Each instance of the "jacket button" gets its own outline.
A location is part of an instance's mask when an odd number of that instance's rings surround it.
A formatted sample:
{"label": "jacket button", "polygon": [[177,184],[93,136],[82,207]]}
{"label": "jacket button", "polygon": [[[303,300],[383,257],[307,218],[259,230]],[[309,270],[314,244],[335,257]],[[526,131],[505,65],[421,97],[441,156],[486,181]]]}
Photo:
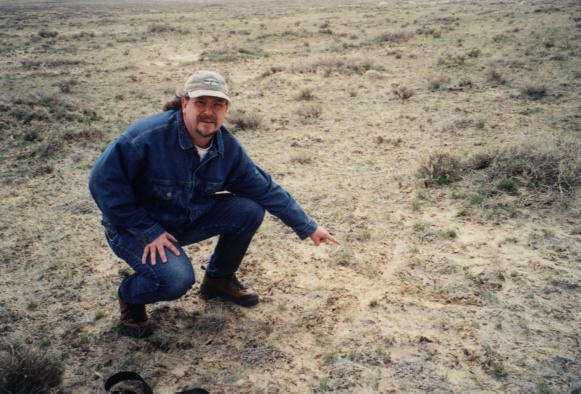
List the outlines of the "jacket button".
{"label": "jacket button", "polygon": [[168,199],[172,197],[172,192],[168,192],[167,191],[166,196]]}

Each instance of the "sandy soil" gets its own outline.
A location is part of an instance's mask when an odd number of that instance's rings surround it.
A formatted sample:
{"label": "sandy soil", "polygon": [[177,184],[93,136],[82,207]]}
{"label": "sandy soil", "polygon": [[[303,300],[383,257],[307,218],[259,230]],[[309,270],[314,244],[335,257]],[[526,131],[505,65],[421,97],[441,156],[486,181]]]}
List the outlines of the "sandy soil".
{"label": "sandy soil", "polygon": [[[144,3],[0,2],[0,28],[2,112],[1,199],[0,331],[5,341],[20,340],[56,355],[64,363],[62,392],[101,392],[103,379],[120,370],[138,371],[161,394],[202,385],[212,393],[399,392],[511,392],[566,393],[581,385],[581,228],[579,195],[547,201],[546,189],[520,188],[516,193],[481,196],[477,177],[439,186],[415,175],[422,164],[433,153],[449,153],[465,159],[477,153],[533,141],[542,146],[563,138],[579,142],[581,127],[581,8],[577,1],[438,1],[270,2],[150,2]],[[290,192],[315,219],[342,240],[342,246],[315,246],[300,240],[271,215],[266,218],[245,259],[239,276],[261,294],[261,304],[251,309],[200,300],[198,285],[179,301],[153,305],[150,309],[157,328],[154,337],[139,341],[117,335],[116,288],[127,267],[107,249],[97,210],[86,188],[90,168],[106,144],[132,122],[161,108],[190,73],[201,68],[218,70],[226,74],[236,95],[233,109],[262,120],[258,129],[235,132],[254,160]],[[187,247],[199,279],[216,240]]]}

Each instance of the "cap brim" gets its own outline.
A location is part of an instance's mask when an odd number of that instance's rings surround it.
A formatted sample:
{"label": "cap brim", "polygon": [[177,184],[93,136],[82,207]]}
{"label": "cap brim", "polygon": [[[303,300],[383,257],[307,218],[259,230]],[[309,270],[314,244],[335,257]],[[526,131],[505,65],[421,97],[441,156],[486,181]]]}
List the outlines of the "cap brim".
{"label": "cap brim", "polygon": [[210,96],[215,97],[222,98],[226,100],[231,103],[232,101],[230,97],[224,93],[219,91],[209,90],[196,90],[191,92],[187,92],[188,96],[191,98],[206,96]]}

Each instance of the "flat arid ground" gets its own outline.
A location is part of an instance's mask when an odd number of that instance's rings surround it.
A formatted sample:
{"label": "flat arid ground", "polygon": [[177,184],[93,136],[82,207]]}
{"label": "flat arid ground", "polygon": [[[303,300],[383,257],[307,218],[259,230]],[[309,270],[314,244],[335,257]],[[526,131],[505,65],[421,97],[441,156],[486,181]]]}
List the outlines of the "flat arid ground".
{"label": "flat arid ground", "polygon": [[[568,393],[581,388],[581,6],[578,0],[466,1],[194,1],[184,2],[0,2],[0,162],[0,359],[0,392],[9,392],[13,380],[22,392],[102,393],[104,379],[121,370],[138,371],[159,394],[201,386],[213,393],[346,393],[431,392]],[[309,214],[343,243],[314,247],[268,214],[245,258],[238,276],[261,295],[261,304],[249,309],[200,298],[198,284],[181,300],[149,306],[156,330],[154,336],[140,341],[118,335],[117,285],[130,269],[109,250],[87,185],[90,169],[104,147],[132,122],[160,110],[190,74],[202,68],[223,72],[235,93],[228,124],[253,159],[294,196]],[[186,247],[200,280],[216,239]]]}

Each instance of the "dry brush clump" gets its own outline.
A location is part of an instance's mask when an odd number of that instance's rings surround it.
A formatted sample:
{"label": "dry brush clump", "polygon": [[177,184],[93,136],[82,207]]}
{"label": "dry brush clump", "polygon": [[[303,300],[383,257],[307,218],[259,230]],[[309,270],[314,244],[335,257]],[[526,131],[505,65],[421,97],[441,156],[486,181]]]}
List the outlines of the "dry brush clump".
{"label": "dry brush clump", "polygon": [[261,125],[262,121],[262,117],[254,112],[243,110],[235,110],[228,113],[227,121],[232,127],[234,132],[240,130],[254,130],[258,129]]}
{"label": "dry brush clump", "polygon": [[175,33],[186,34],[190,32],[189,30],[173,26],[166,24],[152,24],[147,27],[146,32],[149,33],[159,34],[168,33]]}
{"label": "dry brush clump", "polygon": [[60,97],[55,94],[51,95],[45,94],[0,98],[0,158],[4,164],[0,173],[0,183],[10,183],[14,181],[23,181],[29,176],[35,176],[51,173],[54,160],[58,160],[62,152],[73,144],[83,143],[99,140],[103,134],[99,128],[93,126],[93,122],[99,119],[96,113],[91,109],[79,107],[77,103]]}
{"label": "dry brush clump", "polygon": [[459,159],[447,153],[436,153],[431,155],[423,161],[418,170],[417,176],[423,179],[426,186],[430,186],[434,184],[442,185],[448,183],[457,181],[461,179],[463,173],[463,169]]}
{"label": "dry brush clump", "polygon": [[383,32],[376,36],[374,40],[375,43],[400,43],[405,42],[412,38],[415,35],[411,32],[400,31],[396,32]]}
{"label": "dry brush clump", "polygon": [[249,57],[258,57],[267,56],[267,54],[261,49],[257,47],[236,47],[228,46],[214,49],[210,49],[203,51],[200,55],[200,61],[223,62],[231,62],[236,61],[242,58]]}
{"label": "dry brush clump", "polygon": [[320,104],[314,103],[310,104],[307,104],[300,107],[296,110],[296,114],[304,121],[302,122],[307,122],[315,120],[321,117],[323,111],[323,107]]}
{"label": "dry brush clump", "polygon": [[51,59],[39,60],[25,59],[21,61],[22,68],[26,70],[35,70],[43,68],[55,68],[63,66],[68,66],[79,65],[85,63],[81,60],[75,59]]}
{"label": "dry brush clump", "polygon": [[55,355],[32,345],[28,345],[19,341],[12,341],[5,339],[0,345],[0,393],[22,394],[41,393],[49,393],[58,392],[58,388],[61,384],[64,370],[64,366],[62,360]]}
{"label": "dry brush clump", "polygon": [[533,195],[537,201],[547,204],[557,202],[565,203],[574,197],[581,185],[581,142],[573,139],[557,138],[511,145],[499,148],[489,153],[479,153],[463,161],[456,157],[447,153],[436,153],[429,156],[420,166],[416,175],[423,180],[426,186],[442,185],[464,179],[468,183],[474,183],[485,189],[497,189],[514,195],[520,189],[527,191]]}
{"label": "dry brush clump", "polygon": [[329,75],[334,72],[350,75],[353,74],[362,74],[369,70],[384,71],[384,68],[373,61],[369,59],[363,59],[359,57],[353,57],[351,58],[335,56],[331,56],[327,57],[323,57],[292,65],[289,70],[290,72],[303,73],[315,73],[322,69],[325,75]]}

